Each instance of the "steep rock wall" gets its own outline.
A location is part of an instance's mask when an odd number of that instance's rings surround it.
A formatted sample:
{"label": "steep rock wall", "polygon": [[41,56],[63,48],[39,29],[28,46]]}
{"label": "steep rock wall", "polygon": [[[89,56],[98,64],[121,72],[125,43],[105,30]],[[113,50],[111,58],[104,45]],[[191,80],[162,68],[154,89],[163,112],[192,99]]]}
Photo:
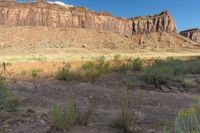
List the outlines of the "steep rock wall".
{"label": "steep rock wall", "polygon": [[180,35],[184,36],[196,42],[200,43],[200,29],[196,28],[197,29],[191,29],[180,32]]}
{"label": "steep rock wall", "polygon": [[52,27],[75,28],[80,28],[93,29],[101,31],[108,31],[117,33],[125,35],[130,35],[139,33],[160,32],[164,31],[165,32],[176,32],[176,26],[174,18],[166,11],[162,12],[163,13],[157,15],[144,17],[140,17],[128,19],[117,17],[113,17],[111,13],[103,12],[97,12],[91,11],[86,8],[82,7],[70,7],[68,8],[53,4],[45,3],[0,3],[0,25],[17,26],[48,26]]}

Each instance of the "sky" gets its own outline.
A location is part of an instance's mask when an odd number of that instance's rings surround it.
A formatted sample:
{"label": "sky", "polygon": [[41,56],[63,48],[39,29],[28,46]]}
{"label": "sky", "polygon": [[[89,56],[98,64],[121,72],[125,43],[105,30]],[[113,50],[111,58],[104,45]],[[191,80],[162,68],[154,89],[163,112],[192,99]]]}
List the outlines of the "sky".
{"label": "sky", "polygon": [[[83,6],[96,11],[103,11],[110,12],[115,16],[127,17],[125,18],[140,16],[151,15],[159,13],[163,10],[168,10],[173,17],[175,18],[178,29],[178,31],[180,31],[192,28],[200,28],[200,0],[59,0],[67,4],[69,4],[77,6]],[[56,1],[54,0],[49,0],[52,1]]]}

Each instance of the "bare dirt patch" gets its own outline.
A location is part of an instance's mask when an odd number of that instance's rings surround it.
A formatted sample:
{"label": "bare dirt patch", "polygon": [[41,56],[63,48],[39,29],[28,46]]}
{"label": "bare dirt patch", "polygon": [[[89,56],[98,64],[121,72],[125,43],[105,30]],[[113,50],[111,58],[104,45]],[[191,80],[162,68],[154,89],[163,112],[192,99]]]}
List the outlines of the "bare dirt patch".
{"label": "bare dirt patch", "polygon": [[[109,133],[119,132],[119,130],[112,127],[112,122],[116,119],[117,111],[117,107],[116,103],[117,99],[116,94],[116,88],[119,88],[122,93],[125,91],[125,85],[122,79],[126,77],[126,74],[118,73],[112,73],[101,77],[94,82],[84,82],[72,81],[68,82],[60,81],[49,79],[36,80],[35,82],[28,80],[18,80],[14,82],[9,82],[8,85],[13,90],[20,100],[20,106],[21,110],[26,110],[31,109],[37,112],[36,117],[32,122],[21,123],[16,126],[11,126],[12,131],[17,132],[43,133],[50,129],[50,125],[49,118],[48,114],[53,103],[57,103],[66,104],[71,95],[74,95],[81,110],[85,110],[89,103],[90,98],[97,94],[98,94],[97,99],[97,110],[90,121],[90,127],[85,127],[79,126],[71,129],[69,133],[86,133],[90,132]],[[198,95],[198,92],[194,91],[191,93],[181,93],[178,91],[170,91],[167,93],[160,90],[159,88],[136,81],[135,85],[133,87],[130,91],[132,98],[133,105],[132,109],[136,110],[138,105],[137,101],[138,97],[142,96],[142,101],[138,124],[140,125],[139,128],[143,129],[144,132],[148,132],[152,131],[161,132],[163,131],[163,126],[173,125],[173,122],[177,113],[180,108],[187,108],[190,106],[197,104],[194,98]]]}

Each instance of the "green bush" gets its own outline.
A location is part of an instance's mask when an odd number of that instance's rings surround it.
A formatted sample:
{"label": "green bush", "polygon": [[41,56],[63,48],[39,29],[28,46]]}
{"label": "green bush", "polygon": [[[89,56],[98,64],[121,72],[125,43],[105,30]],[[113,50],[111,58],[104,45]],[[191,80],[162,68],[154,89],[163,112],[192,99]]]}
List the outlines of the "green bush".
{"label": "green bush", "polygon": [[148,68],[144,71],[144,77],[146,82],[154,84],[166,84],[172,81],[174,72],[174,69],[168,66],[152,66]]}
{"label": "green bush", "polygon": [[[44,70],[40,69],[32,69],[30,73],[32,78],[34,79],[39,76],[39,72],[40,73]],[[22,74],[25,74],[26,74],[25,70]],[[24,72],[25,72],[25,73],[24,73]]]}
{"label": "green bush", "polygon": [[114,61],[116,62],[120,61],[121,57],[121,55],[120,54],[116,54],[114,57]]}
{"label": "green bush", "polygon": [[104,74],[109,72],[111,68],[110,69],[110,64],[106,62],[105,61],[105,57],[103,56],[98,59],[97,60],[96,68],[99,72],[100,74]]}
{"label": "green bush", "polygon": [[69,101],[69,104],[65,107],[64,108],[59,105],[57,105],[57,104],[53,106],[51,113],[51,117],[53,125],[58,129],[61,130],[65,131],[68,130],[68,129],[76,124],[78,120],[78,112],[76,104],[74,99],[71,98]]}
{"label": "green bush", "polygon": [[143,60],[142,60],[139,58],[137,58],[137,59],[133,61],[132,66],[132,70],[135,71],[141,71],[143,69],[144,65]]}
{"label": "green bush", "polygon": [[59,80],[94,80],[100,76],[107,73],[112,72],[127,72],[128,70],[139,71],[144,70],[144,78],[148,83],[157,84],[166,84],[172,82],[177,77],[181,75],[190,74],[199,74],[200,72],[200,59],[193,60],[185,62],[180,60],[171,58],[167,58],[166,60],[155,60],[155,63],[148,67],[144,68],[144,61],[139,58],[133,61],[124,61],[120,60],[121,56],[120,55],[116,55],[111,66],[110,63],[109,63],[105,61],[105,57],[103,56],[97,59],[93,62],[89,61],[84,64],[80,67],[75,70],[71,71],[69,66],[64,66],[63,68],[59,68],[57,72],[56,73],[56,78]]}
{"label": "green bush", "polygon": [[190,73],[191,74],[199,74],[200,72],[200,60],[198,59],[196,59],[185,62],[181,60],[170,58],[169,58],[165,61],[159,61],[159,63],[156,63],[153,65],[168,66],[174,69],[174,75],[179,75],[183,74],[182,75]]}
{"label": "green bush", "polygon": [[194,60],[187,62],[186,66],[187,70],[187,73],[196,74],[200,74],[200,59],[195,59],[197,60]]}
{"label": "green bush", "polygon": [[59,68],[57,72],[56,73],[56,79],[60,80],[64,80],[68,81],[73,79],[74,77],[73,73],[68,69],[70,68],[62,67],[64,68]]}
{"label": "green bush", "polygon": [[85,75],[83,75],[83,78],[87,80],[93,80],[97,78],[95,77],[97,77],[101,74],[99,70],[98,68],[97,70],[97,65],[95,63],[91,62],[86,62],[88,63],[83,64],[82,69],[85,73]]}
{"label": "green bush", "polygon": [[126,89],[126,93],[124,96],[121,92],[120,93],[118,89],[117,92],[117,98],[118,102],[117,103],[118,106],[117,113],[118,111],[117,118],[114,122],[114,127],[116,127],[122,129],[125,133],[129,133],[136,132],[136,125],[137,119],[138,115],[137,117],[133,112],[132,114],[132,108],[133,104],[131,100],[132,100],[130,93],[128,89]]}
{"label": "green bush", "polygon": [[94,69],[95,69],[95,63],[90,61],[88,62],[86,62],[86,63],[82,65],[82,69],[86,71],[90,71]]}
{"label": "green bush", "polygon": [[0,108],[1,110],[12,111],[16,111],[18,107],[18,100],[16,96],[9,90],[5,87],[1,79],[0,81]]}
{"label": "green bush", "polygon": [[199,133],[200,131],[200,113],[199,109],[200,109],[199,107],[200,103],[200,97],[198,97],[200,96],[196,97],[197,103],[198,101],[198,106],[192,107],[191,107],[187,110],[181,110],[179,111],[174,123],[175,131],[175,133]]}
{"label": "green bush", "polygon": [[38,71],[34,69],[32,71],[31,69],[31,74],[32,78],[36,78],[38,75]]}
{"label": "green bush", "polygon": [[195,108],[189,108],[188,110],[184,111],[185,110],[180,110],[177,117],[175,121],[175,133],[200,133],[200,116],[198,110]]}
{"label": "green bush", "polygon": [[105,60],[103,57],[94,62],[89,61],[84,64],[79,68],[73,71],[72,71],[67,67],[63,67],[61,70],[60,67],[56,73],[56,78],[59,80],[76,80],[74,79],[82,80],[95,80],[95,79],[103,74],[104,74],[110,71],[111,70],[110,67],[109,63],[105,62]]}
{"label": "green bush", "polygon": [[168,60],[162,61],[163,60],[155,61],[155,63],[151,66],[147,67],[144,72],[144,78],[148,83],[157,84],[166,84],[171,82],[174,81],[175,77],[177,77],[181,75],[192,74],[199,74],[200,72],[200,60],[198,59],[186,62],[181,61],[181,60],[170,58],[166,59]]}
{"label": "green bush", "polygon": [[176,75],[178,75],[187,73],[187,69],[185,64],[186,63],[182,61],[177,59],[169,58],[171,59],[168,59],[164,62],[162,66],[167,66],[172,68],[173,70],[174,68],[174,75],[178,76]]}

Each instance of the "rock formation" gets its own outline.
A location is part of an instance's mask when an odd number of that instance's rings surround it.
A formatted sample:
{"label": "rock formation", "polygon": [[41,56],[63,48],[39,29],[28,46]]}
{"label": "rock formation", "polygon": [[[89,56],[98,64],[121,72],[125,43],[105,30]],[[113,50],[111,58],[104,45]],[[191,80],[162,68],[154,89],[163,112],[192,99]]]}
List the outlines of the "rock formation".
{"label": "rock formation", "polygon": [[196,42],[200,43],[200,29],[196,28],[197,29],[191,29],[180,32],[181,35],[186,37]]}
{"label": "rock formation", "polygon": [[118,33],[124,35],[130,35],[139,33],[144,34],[142,33],[157,32],[176,32],[176,26],[174,18],[166,11],[165,11],[160,14],[152,16],[139,17],[128,19],[117,17],[113,17],[111,13],[103,12],[97,12],[91,11],[86,8],[82,7],[66,7],[54,4],[46,3],[27,3],[0,3],[0,25],[15,26],[48,26],[52,27],[73,28],[77,28],[94,29],[98,31],[108,31]]}
{"label": "rock formation", "polygon": [[132,18],[133,26],[133,33],[140,33],[157,32],[163,32],[161,31],[170,32],[168,33],[172,32],[176,32],[176,24],[174,18],[171,16],[170,15],[168,11],[164,11],[160,14],[152,16],[140,17]]}

